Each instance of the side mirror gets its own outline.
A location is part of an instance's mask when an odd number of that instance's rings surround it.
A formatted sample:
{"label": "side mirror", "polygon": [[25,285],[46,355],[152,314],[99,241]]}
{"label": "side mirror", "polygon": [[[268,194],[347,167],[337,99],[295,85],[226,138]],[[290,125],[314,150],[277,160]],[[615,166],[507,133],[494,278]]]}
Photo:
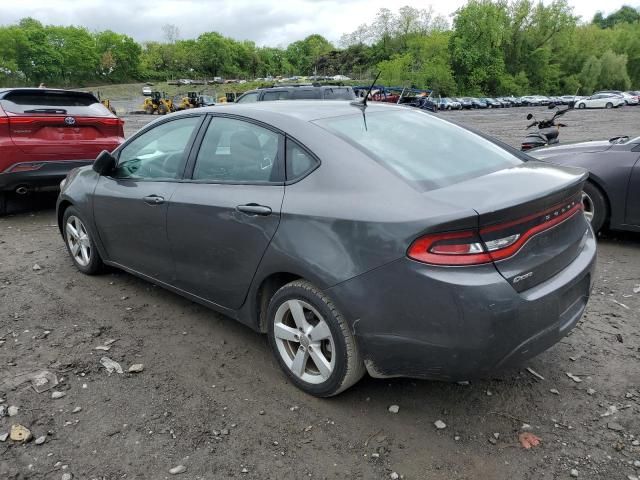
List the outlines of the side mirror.
{"label": "side mirror", "polygon": [[534,116],[530,113],[529,113],[526,118],[527,120],[531,120],[533,117]]}
{"label": "side mirror", "polygon": [[116,159],[109,151],[103,150],[97,157],[94,162],[92,167],[95,172],[102,176],[107,174],[111,172],[115,169],[116,163]]}
{"label": "side mirror", "polygon": [[554,109],[556,106],[556,104],[552,102],[550,104],[549,102],[548,109]]}

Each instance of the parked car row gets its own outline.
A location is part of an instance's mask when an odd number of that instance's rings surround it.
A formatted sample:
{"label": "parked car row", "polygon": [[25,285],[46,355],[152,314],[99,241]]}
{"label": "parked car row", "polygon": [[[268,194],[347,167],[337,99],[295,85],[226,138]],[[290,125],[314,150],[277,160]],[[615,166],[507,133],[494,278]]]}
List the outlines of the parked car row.
{"label": "parked car row", "polygon": [[575,108],[617,108],[623,106],[637,106],[640,102],[640,92],[636,91],[623,92],[619,91],[601,91],[587,97],[574,95],[554,96],[531,95],[520,97],[509,96],[492,98],[488,97],[442,97],[438,99],[439,110],[483,109],[488,108],[501,108],[527,106],[567,105],[574,104]]}

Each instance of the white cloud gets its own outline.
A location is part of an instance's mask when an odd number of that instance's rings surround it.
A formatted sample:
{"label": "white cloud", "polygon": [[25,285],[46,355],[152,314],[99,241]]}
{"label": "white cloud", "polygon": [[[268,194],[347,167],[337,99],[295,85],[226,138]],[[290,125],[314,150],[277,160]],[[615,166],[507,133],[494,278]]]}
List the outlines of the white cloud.
{"label": "white cloud", "polygon": [[[428,8],[432,6],[435,12],[448,16],[465,3],[465,0],[450,0],[446,2],[438,2],[422,0],[402,0],[395,2],[384,0],[169,0],[55,0],[23,0],[11,3],[11,8],[4,8],[0,24],[14,23],[24,17],[31,16],[47,24],[81,25],[93,30],[109,29],[130,35],[139,41],[162,40],[162,25],[169,23],[178,26],[181,38],[193,38],[206,31],[217,31],[232,38],[253,40],[260,45],[285,45],[313,33],[319,33],[335,43],[343,33],[352,32],[359,24],[372,22],[377,11],[383,7],[395,10],[404,4],[419,8]],[[601,1],[589,0],[569,0],[576,13],[588,21],[599,8],[610,14],[626,2],[616,0],[608,2],[603,10]],[[9,0],[0,0],[0,6]]]}

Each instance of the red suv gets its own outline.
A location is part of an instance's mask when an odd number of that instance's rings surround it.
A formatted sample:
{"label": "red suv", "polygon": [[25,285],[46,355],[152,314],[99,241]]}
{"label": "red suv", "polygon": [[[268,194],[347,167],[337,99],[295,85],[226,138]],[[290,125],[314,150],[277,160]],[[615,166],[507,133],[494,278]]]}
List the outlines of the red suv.
{"label": "red suv", "polygon": [[86,92],[52,89],[22,88],[0,89],[0,215],[6,213],[6,192],[25,194],[31,191],[54,189],[71,169],[90,164],[102,150],[112,151],[124,141],[124,122],[112,113],[91,94]]}

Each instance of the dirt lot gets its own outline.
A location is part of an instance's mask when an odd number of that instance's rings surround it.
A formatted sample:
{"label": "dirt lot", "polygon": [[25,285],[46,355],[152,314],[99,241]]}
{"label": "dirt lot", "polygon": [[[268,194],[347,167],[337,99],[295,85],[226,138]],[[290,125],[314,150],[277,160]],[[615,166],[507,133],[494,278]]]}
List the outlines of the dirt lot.
{"label": "dirt lot", "polygon": [[[467,385],[407,380],[365,380],[335,399],[321,400],[306,396],[289,384],[280,372],[264,338],[237,323],[120,271],[90,278],[74,270],[54,224],[53,197],[44,195],[16,203],[17,214],[0,219],[0,407],[18,406],[18,415],[0,417],[0,435],[19,423],[30,429],[34,438],[45,436],[44,444],[0,442],[0,479],[61,479],[66,472],[78,479],[159,479],[171,477],[168,469],[183,464],[187,471],[177,478],[206,479],[396,478],[439,480],[470,479],[566,479],[574,468],[580,479],[633,479],[640,469],[640,420],[640,340],[637,333],[640,314],[640,235],[610,233],[600,239],[597,278],[587,315],[570,336],[526,365],[544,377],[544,381],[523,368]],[[640,107],[617,111],[571,112],[564,121],[572,126],[561,133],[561,141],[608,137],[620,134],[640,135]],[[526,108],[483,112],[454,112],[444,114],[517,145],[522,135]],[[53,389],[66,395],[53,400],[51,390],[37,394],[31,386],[30,374],[44,369],[56,374],[60,383]],[[525,422],[543,443],[526,451],[517,440]],[[126,373],[109,375],[99,362],[104,355],[120,363]],[[128,134],[148,118],[127,117]],[[144,363],[143,373],[127,374],[129,365]],[[387,411],[391,404],[400,406],[397,415]],[[444,421],[446,429],[435,429],[436,420]],[[109,343],[109,352],[95,349]]]}

